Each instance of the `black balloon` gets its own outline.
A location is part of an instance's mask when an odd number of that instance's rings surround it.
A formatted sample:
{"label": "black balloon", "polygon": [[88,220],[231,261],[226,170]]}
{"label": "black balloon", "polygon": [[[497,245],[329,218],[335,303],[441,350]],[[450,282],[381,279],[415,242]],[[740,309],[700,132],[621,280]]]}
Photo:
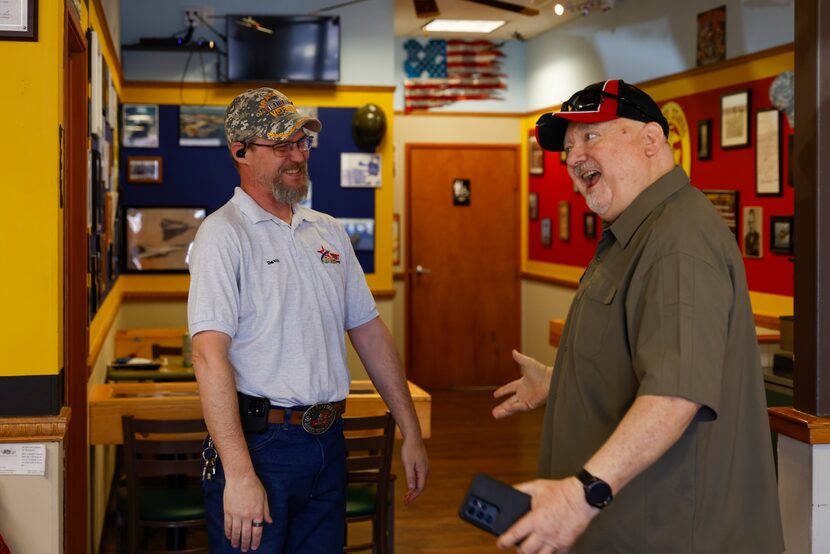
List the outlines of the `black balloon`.
{"label": "black balloon", "polygon": [[355,143],[362,148],[376,148],[383,138],[386,128],[386,121],[384,112],[376,104],[366,104],[356,110],[352,122],[353,123],[352,132]]}

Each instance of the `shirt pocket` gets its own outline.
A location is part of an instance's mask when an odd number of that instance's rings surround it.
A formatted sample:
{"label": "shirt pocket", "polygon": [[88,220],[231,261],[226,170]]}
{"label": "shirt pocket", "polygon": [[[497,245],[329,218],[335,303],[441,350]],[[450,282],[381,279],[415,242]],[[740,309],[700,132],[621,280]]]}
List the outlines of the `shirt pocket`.
{"label": "shirt pocket", "polygon": [[587,285],[579,302],[578,317],[574,334],[573,347],[576,354],[583,357],[594,358],[603,348],[613,312],[613,303],[617,290],[616,285],[602,278],[595,276]]}

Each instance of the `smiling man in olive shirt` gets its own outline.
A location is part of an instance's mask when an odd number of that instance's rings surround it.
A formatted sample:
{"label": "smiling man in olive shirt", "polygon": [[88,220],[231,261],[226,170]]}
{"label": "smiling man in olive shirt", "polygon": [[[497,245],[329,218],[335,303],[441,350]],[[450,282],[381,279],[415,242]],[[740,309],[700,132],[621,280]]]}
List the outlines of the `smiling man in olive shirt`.
{"label": "smiling man in olive shirt", "polygon": [[655,102],[640,90],[617,79],[590,85],[563,104],[563,111],[542,116],[536,126],[542,148],[566,152],[569,173],[591,209],[603,219],[603,236],[575,294],[553,369],[515,352],[524,376],[496,391],[496,397],[508,396],[494,411],[496,418],[547,404],[540,456],[540,479],[517,487],[533,496],[533,510],[498,539],[501,548],[521,542],[522,553],[776,553],[784,549],[759,354],[742,259],[734,237],[704,195],[690,184],[666,142],[668,125]]}

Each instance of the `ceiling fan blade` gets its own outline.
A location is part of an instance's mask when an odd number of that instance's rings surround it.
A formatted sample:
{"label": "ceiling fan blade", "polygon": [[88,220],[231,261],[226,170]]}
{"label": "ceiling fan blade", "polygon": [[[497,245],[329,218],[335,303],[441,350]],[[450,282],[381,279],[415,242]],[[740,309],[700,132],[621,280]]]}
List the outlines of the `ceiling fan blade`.
{"label": "ceiling fan blade", "polygon": [[491,7],[505,10],[529,16],[535,16],[539,14],[539,10],[537,9],[499,0],[467,0],[467,1]]}
{"label": "ceiling fan blade", "polygon": [[415,11],[418,18],[431,18],[438,17],[440,13],[435,0],[413,0]]}

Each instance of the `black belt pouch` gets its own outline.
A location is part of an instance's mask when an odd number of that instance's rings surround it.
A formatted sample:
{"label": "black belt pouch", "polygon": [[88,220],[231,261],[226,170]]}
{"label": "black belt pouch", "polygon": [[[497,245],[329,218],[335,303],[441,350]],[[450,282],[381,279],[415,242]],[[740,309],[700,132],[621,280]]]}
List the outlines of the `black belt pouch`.
{"label": "black belt pouch", "polygon": [[259,434],[265,432],[268,426],[268,413],[270,406],[268,399],[264,398],[247,395],[237,391],[241,425],[245,434]]}

